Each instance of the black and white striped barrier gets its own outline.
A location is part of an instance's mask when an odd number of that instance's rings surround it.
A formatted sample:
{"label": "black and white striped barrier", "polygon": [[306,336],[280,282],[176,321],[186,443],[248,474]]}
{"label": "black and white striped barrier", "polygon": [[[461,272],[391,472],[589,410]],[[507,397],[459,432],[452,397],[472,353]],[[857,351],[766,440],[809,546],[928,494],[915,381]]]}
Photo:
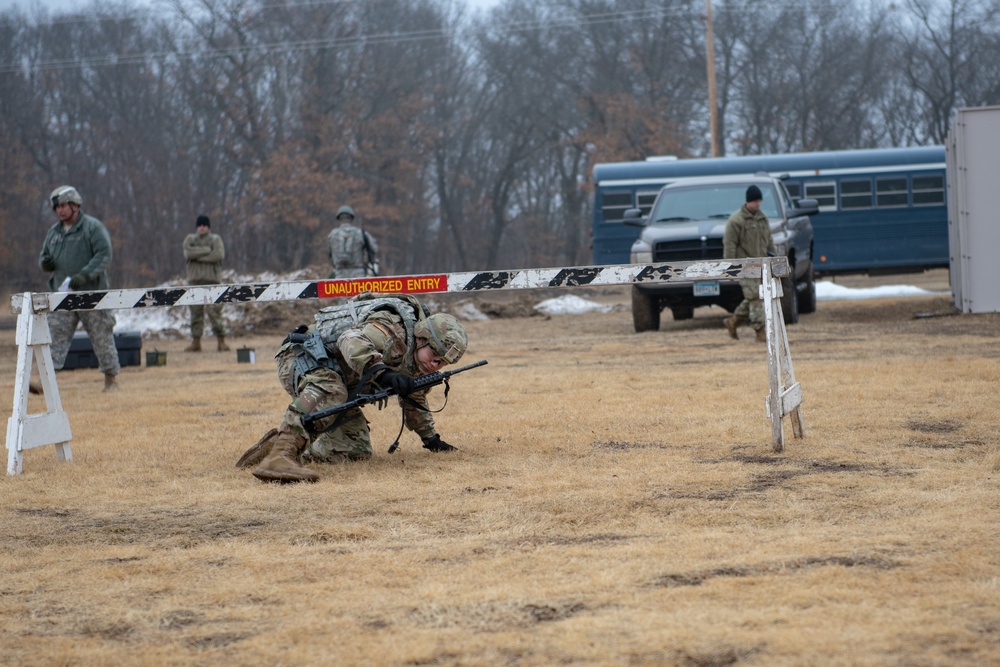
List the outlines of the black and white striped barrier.
{"label": "black and white striped barrier", "polygon": [[[360,278],[356,279],[260,283],[83,292],[58,292],[31,295],[33,299],[47,301],[47,309],[53,311],[71,311],[200,305],[351,297],[363,292],[418,294],[496,290],[618,285],[635,283],[684,282],[707,280],[735,280],[745,277],[760,278],[762,261],[757,259],[687,262],[653,265],[627,265],[532,269]],[[778,277],[788,274],[786,258],[772,258],[772,272]],[[14,311],[19,312],[20,306],[14,304]]]}
{"label": "black and white striped barrier", "polygon": [[[8,475],[21,473],[23,450],[54,443],[60,460],[71,460],[69,418],[62,409],[49,348],[50,340],[46,316],[47,312],[142,308],[334,298],[346,298],[365,292],[413,294],[457,293],[493,290],[607,286],[640,283],[686,282],[750,278],[761,279],[766,313],[771,393],[767,402],[775,451],[783,449],[782,416],[792,413],[795,436],[801,437],[801,390],[791,374],[791,362],[780,304],[781,288],[779,278],[790,273],[786,257],[626,265],[569,267],[360,278],[347,280],[300,281],[78,292],[26,293],[11,296],[12,311],[18,315],[17,333],[18,355],[13,412],[7,427]],[[48,412],[31,415],[27,413],[28,386],[33,360],[37,363]]]}

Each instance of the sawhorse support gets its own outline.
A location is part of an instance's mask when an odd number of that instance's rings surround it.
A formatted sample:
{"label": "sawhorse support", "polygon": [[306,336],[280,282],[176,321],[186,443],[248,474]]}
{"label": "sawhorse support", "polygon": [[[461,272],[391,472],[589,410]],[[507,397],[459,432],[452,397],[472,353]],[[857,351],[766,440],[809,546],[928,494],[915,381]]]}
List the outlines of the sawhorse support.
{"label": "sawhorse support", "polygon": [[[50,348],[51,339],[46,314],[49,309],[49,295],[25,293],[20,298],[19,307],[17,297],[11,300],[18,315],[16,337],[18,352],[12,415],[7,422],[6,445],[8,452],[8,476],[22,473],[23,451],[31,448],[54,444],[60,461],[72,461],[70,442],[72,438],[68,415],[62,409]],[[29,415],[27,411],[29,384],[33,361],[37,364],[47,412]]]}
{"label": "sawhorse support", "polygon": [[795,381],[786,329],[780,302],[783,292],[780,280],[772,275],[771,262],[765,260],[762,264],[762,284],[760,289],[764,307],[769,373],[769,394],[765,399],[765,407],[772,426],[772,445],[775,452],[782,452],[784,447],[783,417],[790,414],[793,434],[797,438],[804,438],[804,430],[801,407],[802,391],[800,384]]}

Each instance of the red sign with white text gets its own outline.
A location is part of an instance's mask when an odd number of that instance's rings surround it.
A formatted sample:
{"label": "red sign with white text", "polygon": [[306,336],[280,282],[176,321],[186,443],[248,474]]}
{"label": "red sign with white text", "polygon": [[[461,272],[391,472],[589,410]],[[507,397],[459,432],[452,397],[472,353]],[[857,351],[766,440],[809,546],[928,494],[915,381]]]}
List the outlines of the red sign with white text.
{"label": "red sign with white text", "polygon": [[346,280],[338,280],[320,281],[317,284],[319,298],[336,298],[351,297],[364,292],[409,294],[443,292],[448,290],[447,274],[434,275],[379,277],[369,277]]}

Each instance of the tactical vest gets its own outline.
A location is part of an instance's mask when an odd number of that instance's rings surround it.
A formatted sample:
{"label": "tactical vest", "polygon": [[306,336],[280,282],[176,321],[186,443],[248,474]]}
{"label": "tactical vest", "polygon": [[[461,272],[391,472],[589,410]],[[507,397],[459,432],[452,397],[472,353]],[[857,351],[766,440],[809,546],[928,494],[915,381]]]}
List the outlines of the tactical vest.
{"label": "tactical vest", "polygon": [[373,312],[385,310],[395,313],[401,318],[406,332],[407,355],[412,353],[415,345],[414,327],[419,320],[428,316],[427,312],[417,299],[409,295],[388,296],[364,292],[343,303],[321,309],[315,316],[316,322],[315,330],[329,349],[335,347],[338,339],[343,333],[361,323]]}

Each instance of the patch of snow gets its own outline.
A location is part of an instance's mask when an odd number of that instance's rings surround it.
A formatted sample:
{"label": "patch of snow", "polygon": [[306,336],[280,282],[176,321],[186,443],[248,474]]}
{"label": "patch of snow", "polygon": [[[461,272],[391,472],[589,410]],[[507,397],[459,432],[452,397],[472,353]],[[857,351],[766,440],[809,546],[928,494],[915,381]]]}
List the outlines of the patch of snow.
{"label": "patch of snow", "polygon": [[903,285],[889,285],[866,288],[850,288],[838,285],[830,281],[816,281],[816,288],[817,300],[857,300],[892,297],[900,297],[946,295],[950,293],[930,291],[913,286]]}
{"label": "patch of snow", "polygon": [[609,312],[614,309],[614,306],[601,304],[572,295],[565,295],[560,297],[544,300],[533,307],[544,314],[553,315],[580,314],[591,312]]}

